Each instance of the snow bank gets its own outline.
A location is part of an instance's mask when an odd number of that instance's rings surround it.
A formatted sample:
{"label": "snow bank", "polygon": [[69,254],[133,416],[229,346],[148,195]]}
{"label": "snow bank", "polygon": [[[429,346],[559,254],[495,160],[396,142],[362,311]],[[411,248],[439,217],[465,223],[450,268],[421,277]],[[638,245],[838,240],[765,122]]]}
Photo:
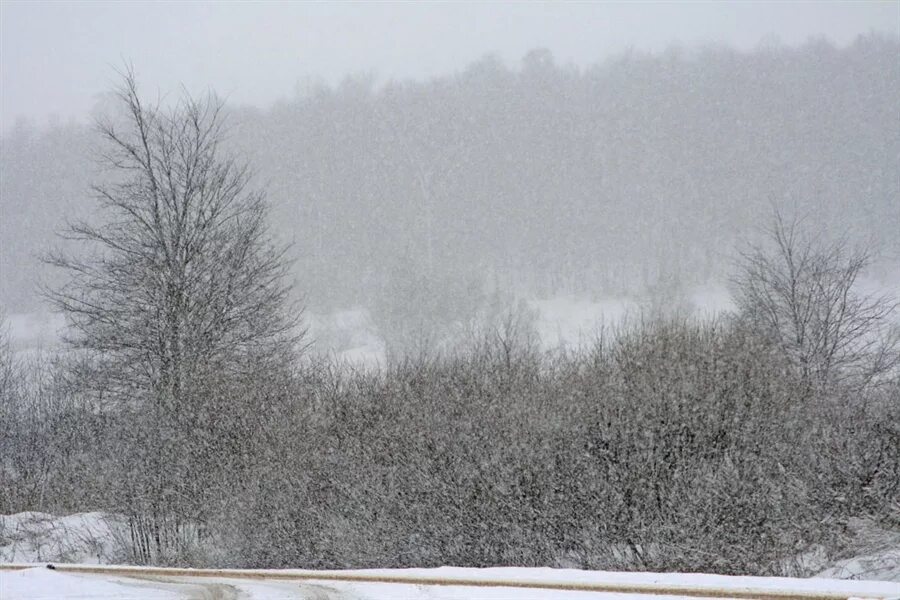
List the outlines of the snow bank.
{"label": "snow bank", "polygon": [[900,583],[900,531],[886,528],[871,519],[851,518],[846,525],[853,534],[852,547],[856,549],[856,556],[824,565],[824,570],[816,576],[840,579],[871,580],[891,581]]}
{"label": "snow bank", "polygon": [[99,512],[81,513],[65,516],[58,516],[37,512],[25,512],[7,516],[0,515],[0,562],[15,563],[56,562],[75,562],[85,564],[97,564],[115,562],[119,556],[117,549],[121,524],[119,519]]}
{"label": "snow bank", "polygon": [[900,546],[840,561],[820,573],[816,577],[842,579],[891,581],[900,583]]}

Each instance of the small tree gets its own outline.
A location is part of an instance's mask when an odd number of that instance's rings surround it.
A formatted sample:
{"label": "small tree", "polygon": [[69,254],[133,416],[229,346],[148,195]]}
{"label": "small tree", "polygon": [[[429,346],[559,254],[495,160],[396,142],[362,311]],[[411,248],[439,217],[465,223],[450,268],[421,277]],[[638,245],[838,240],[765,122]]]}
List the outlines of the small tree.
{"label": "small tree", "polygon": [[13,500],[17,475],[12,464],[17,448],[18,403],[21,391],[21,377],[20,370],[11,348],[5,312],[0,308],[0,423],[4,423],[0,430],[0,512],[13,512]]}
{"label": "small tree", "polygon": [[55,308],[65,313],[69,324],[68,345],[92,358],[85,379],[87,388],[112,400],[120,410],[134,411],[133,457],[123,454],[122,469],[139,460],[144,468],[123,493],[138,523],[151,522],[152,536],[143,528],[139,539],[153,538],[160,552],[167,536],[159,535],[160,521],[168,522],[173,501],[191,504],[194,521],[203,504],[197,500],[197,489],[220,448],[233,449],[238,440],[225,439],[229,421],[244,420],[256,407],[241,405],[248,380],[266,377],[292,363],[300,340],[299,311],[290,311],[286,251],[272,241],[265,225],[268,207],[263,193],[251,190],[248,168],[223,155],[222,103],[212,95],[199,100],[186,98],[169,110],[143,104],[132,72],[127,72],[116,94],[124,111],[124,119],[102,121],[98,127],[108,149],[102,158],[112,171],[110,182],[95,187],[103,212],[104,222],[71,224],[64,237],[86,244],[94,253],[81,257],[55,252],[48,261],[69,273],[68,284],[46,293]]}
{"label": "small tree", "polygon": [[0,307],[0,410],[2,410],[12,403],[12,398],[17,392],[17,367],[12,350],[5,311]]}
{"label": "small tree", "polygon": [[845,241],[821,241],[804,235],[796,221],[786,222],[780,213],[776,213],[766,245],[752,245],[742,254],[732,284],[733,295],[741,316],[775,343],[809,387],[841,382],[864,386],[895,370],[900,364],[900,346],[893,317],[898,306],[896,299],[886,295],[867,295],[859,292],[858,283],[871,259],[868,251],[852,249]]}

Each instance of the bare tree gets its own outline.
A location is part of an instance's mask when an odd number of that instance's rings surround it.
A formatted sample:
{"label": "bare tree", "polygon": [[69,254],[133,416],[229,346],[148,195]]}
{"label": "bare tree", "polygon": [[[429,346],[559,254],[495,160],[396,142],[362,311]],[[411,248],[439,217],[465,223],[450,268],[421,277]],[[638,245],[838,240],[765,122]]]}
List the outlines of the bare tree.
{"label": "bare tree", "polygon": [[186,97],[169,110],[143,103],[130,70],[116,92],[125,117],[103,121],[98,126],[107,148],[101,159],[113,171],[109,182],[94,187],[102,207],[103,223],[73,223],[63,236],[90,248],[92,253],[81,256],[55,252],[47,260],[71,275],[64,287],[46,291],[51,304],[66,315],[70,329],[65,342],[89,361],[82,378],[88,391],[130,414],[115,461],[121,470],[118,509],[130,514],[134,559],[142,562],[182,560],[201,534],[214,491],[209,487],[225,457],[241,454],[240,442],[253,435],[250,426],[266,400],[245,392],[256,382],[288,369],[296,359],[302,335],[299,310],[291,310],[286,248],[276,245],[267,230],[267,204],[263,193],[251,190],[249,169],[222,154],[223,135],[222,103],[212,95],[199,100]]}
{"label": "bare tree", "polygon": [[139,96],[134,76],[128,71],[117,95],[127,115],[124,128],[111,119],[98,124],[108,149],[102,158],[117,177],[116,183],[95,186],[106,220],[102,225],[82,222],[71,225],[63,237],[88,243],[96,253],[84,258],[55,253],[48,260],[72,275],[67,285],[47,293],[53,305],[67,315],[71,333],[66,340],[73,348],[91,351],[98,360],[108,388],[127,399],[145,398],[176,414],[186,404],[187,378],[212,371],[236,374],[290,357],[299,339],[299,312],[289,312],[286,249],[276,246],[269,237],[266,224],[267,206],[264,194],[250,190],[248,168],[222,156],[220,146],[223,139],[222,103],[212,95],[199,101],[187,97],[169,112],[145,104]]}
{"label": "bare tree", "polygon": [[3,410],[6,406],[12,402],[12,398],[16,391],[16,377],[17,369],[11,346],[6,314],[4,310],[0,307],[0,410]]}
{"label": "bare tree", "polygon": [[796,219],[788,222],[777,211],[769,233],[768,244],[752,245],[742,254],[732,284],[732,291],[739,311],[751,324],[773,340],[810,387],[843,381],[865,386],[896,369],[900,363],[900,343],[893,317],[898,306],[897,300],[887,295],[866,295],[858,289],[859,280],[871,260],[868,251],[851,248],[845,240],[825,241],[805,236]]}

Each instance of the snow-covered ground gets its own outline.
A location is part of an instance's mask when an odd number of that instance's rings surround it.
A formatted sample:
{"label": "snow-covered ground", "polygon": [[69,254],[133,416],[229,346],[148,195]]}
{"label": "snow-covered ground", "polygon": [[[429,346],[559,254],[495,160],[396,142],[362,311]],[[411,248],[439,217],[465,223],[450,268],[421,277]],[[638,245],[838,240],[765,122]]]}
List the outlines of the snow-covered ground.
{"label": "snow-covered ground", "polygon": [[[61,517],[31,512],[0,517],[0,563],[28,563],[41,566],[15,571],[0,571],[0,600],[21,600],[85,598],[151,600],[167,598],[227,598],[284,600],[300,598],[335,599],[382,599],[419,600],[483,598],[489,600],[510,599],[565,600],[658,598],[662,596],[518,588],[359,582],[318,581],[289,581],[229,578],[227,573],[211,578],[186,578],[169,574],[152,577],[152,571],[140,577],[111,574],[95,575],[49,570],[43,566],[51,561],[94,565],[114,562],[118,556],[116,540],[124,531],[118,518],[97,513],[84,513]],[[585,583],[693,586],[733,589],[788,590],[801,592],[846,593],[848,597],[900,597],[900,536],[872,529],[866,535],[878,537],[869,554],[835,563],[813,579],[734,577],[692,574],[610,573],[558,569],[506,568],[477,569],[457,568],[356,571],[345,572],[356,576],[409,577],[431,579]],[[283,576],[287,571],[269,571]]]}
{"label": "snow-covered ground", "polygon": [[114,562],[121,558],[117,555],[118,541],[125,531],[119,519],[99,512],[79,513],[66,516],[58,516],[37,512],[24,512],[11,515],[0,515],[0,563],[67,562],[86,564],[101,564]]}
{"label": "snow-covered ground", "polygon": [[823,577],[841,579],[872,580],[880,580],[900,582],[900,546],[890,548],[840,561],[821,572],[818,576]]}
{"label": "snow-covered ground", "polygon": [[[465,569],[456,568],[322,572],[323,576],[338,574],[352,576],[420,579],[421,583],[375,582],[350,582],[325,579],[282,580],[265,578],[265,574],[284,577],[293,573],[308,574],[300,571],[258,571],[253,579],[229,578],[229,573],[208,577],[173,576],[162,571],[128,575],[71,573],[36,567],[15,571],[0,571],[0,597],[4,600],[39,600],[79,598],[148,600],[181,598],[192,599],[200,598],[289,600],[307,598],[322,600],[330,599],[459,600],[476,598],[487,600],[515,599],[528,600],[637,600],[690,598],[689,589],[700,589],[727,597],[729,592],[747,594],[786,593],[825,598],[889,598],[900,596],[900,584],[887,582],[741,577],[694,574],[623,573],[524,568]],[[619,590],[610,592],[472,585],[473,580],[484,582],[515,582],[539,585],[583,585],[610,586]],[[621,590],[629,585],[640,589],[632,594]],[[440,579],[445,585],[425,583]]]}
{"label": "snow-covered ground", "polygon": [[822,571],[818,576],[839,579],[880,580],[900,582],[900,530],[886,530],[869,521],[861,519],[849,519],[848,528],[855,533],[855,546],[862,550],[857,556],[833,562]]}
{"label": "snow-covered ground", "polygon": [[0,597],[4,600],[31,600],[98,599],[170,600],[190,597],[174,591],[167,590],[135,580],[129,584],[118,578],[105,578],[56,572],[45,568],[33,568],[16,571],[0,571]]}

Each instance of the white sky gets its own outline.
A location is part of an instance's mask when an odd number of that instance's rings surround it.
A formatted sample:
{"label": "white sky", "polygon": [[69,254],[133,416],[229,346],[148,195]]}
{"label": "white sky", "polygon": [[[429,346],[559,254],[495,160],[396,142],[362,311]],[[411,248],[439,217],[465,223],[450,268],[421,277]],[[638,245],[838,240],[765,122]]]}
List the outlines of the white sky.
{"label": "white sky", "polygon": [[0,0],[0,128],[6,130],[21,115],[43,124],[51,114],[63,120],[83,118],[114,81],[113,67],[132,62],[144,89],[173,90],[182,82],[191,90],[212,88],[233,102],[264,106],[293,94],[299,81],[320,78],[333,83],[350,73],[371,72],[380,79],[415,78],[452,72],[490,52],[513,64],[534,47],[548,47],[559,62],[583,65],[629,47],[656,51],[672,43],[725,42],[742,49],[752,48],[765,36],[772,34],[792,46],[820,34],[843,46],[858,34],[874,30],[900,34],[900,1],[862,2],[718,2],[568,3],[458,3],[140,2],[49,2]]}

